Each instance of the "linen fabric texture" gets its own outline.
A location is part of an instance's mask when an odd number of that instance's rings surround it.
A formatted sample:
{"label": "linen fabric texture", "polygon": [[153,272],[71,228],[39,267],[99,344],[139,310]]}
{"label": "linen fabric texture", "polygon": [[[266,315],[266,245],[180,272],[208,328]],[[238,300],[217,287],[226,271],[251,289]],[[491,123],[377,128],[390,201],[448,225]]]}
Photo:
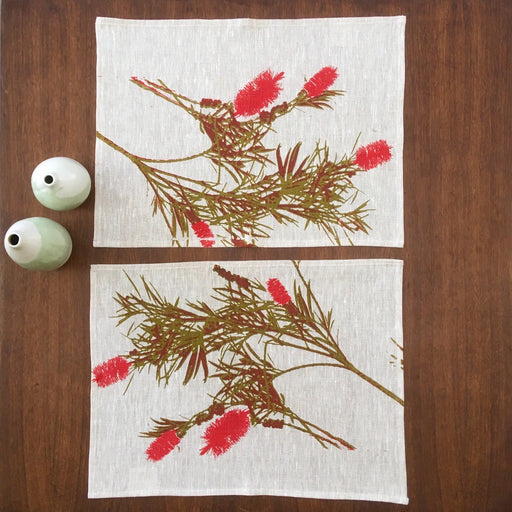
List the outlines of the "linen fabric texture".
{"label": "linen fabric texture", "polygon": [[[100,136],[96,141],[94,246],[102,247],[143,247],[256,245],[266,247],[353,245],[403,247],[403,186],[402,182],[404,55],[405,16],[387,17],[274,20],[237,19],[215,20],[125,20],[99,17],[96,22],[97,52],[97,129]],[[283,163],[289,155],[288,166],[279,167],[278,149]],[[289,165],[296,147],[295,166]]]}
{"label": "linen fabric texture", "polygon": [[[91,412],[88,497],[92,498],[158,495],[272,495],[407,503],[404,433],[402,309],[402,262],[396,260],[210,262],[91,266]],[[205,349],[205,366],[192,362],[193,347]],[[185,362],[166,375],[174,358]],[[153,431],[153,438],[140,436]]]}

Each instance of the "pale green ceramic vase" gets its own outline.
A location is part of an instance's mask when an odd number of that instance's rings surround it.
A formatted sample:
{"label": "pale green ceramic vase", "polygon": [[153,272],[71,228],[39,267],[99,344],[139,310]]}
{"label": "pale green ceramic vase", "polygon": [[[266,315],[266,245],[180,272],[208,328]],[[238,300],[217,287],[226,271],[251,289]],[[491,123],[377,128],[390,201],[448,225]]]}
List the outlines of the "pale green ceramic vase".
{"label": "pale green ceramic vase", "polygon": [[40,163],[34,170],[31,177],[31,185],[35,196],[41,204],[51,209],[60,211],[73,209],[82,204],[87,198],[91,189],[91,178],[86,168],[78,162],[70,158],[64,157],[52,157]]}
{"label": "pale green ceramic vase", "polygon": [[4,247],[10,258],[21,267],[32,270],[54,270],[64,265],[70,256],[72,249],[72,241],[68,232],[63,226],[52,220],[41,217],[33,217],[18,221],[9,228],[4,239]]}

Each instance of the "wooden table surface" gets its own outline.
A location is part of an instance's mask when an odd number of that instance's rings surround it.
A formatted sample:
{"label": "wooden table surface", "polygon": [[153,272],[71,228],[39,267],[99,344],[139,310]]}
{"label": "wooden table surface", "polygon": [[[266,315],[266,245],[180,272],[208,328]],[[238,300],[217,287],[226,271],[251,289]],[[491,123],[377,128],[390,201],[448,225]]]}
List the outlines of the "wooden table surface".
{"label": "wooden table surface", "polygon": [[[3,251],[0,260],[0,444],[0,511],[31,511],[336,511],[383,512],[400,511],[495,512],[512,510],[511,267],[512,96],[510,87],[512,55],[512,1],[387,0],[298,0],[2,0],[0,221],[3,234],[14,221],[31,216],[48,216],[68,227],[75,246],[69,262],[56,273],[28,272],[16,266]],[[409,505],[267,497],[163,497],[87,500],[90,368],[89,351],[89,265],[94,264],[200,260],[291,259],[396,258],[404,259],[405,420]],[[60,154],[75,158],[93,172],[95,137],[95,17],[160,18],[210,18],[253,17],[268,18],[388,15],[407,14],[406,40],[405,143],[404,157],[405,249],[362,248],[278,249],[93,249],[93,196],[79,209],[62,213],[48,211],[35,200],[29,183],[32,170],[43,159]]]}

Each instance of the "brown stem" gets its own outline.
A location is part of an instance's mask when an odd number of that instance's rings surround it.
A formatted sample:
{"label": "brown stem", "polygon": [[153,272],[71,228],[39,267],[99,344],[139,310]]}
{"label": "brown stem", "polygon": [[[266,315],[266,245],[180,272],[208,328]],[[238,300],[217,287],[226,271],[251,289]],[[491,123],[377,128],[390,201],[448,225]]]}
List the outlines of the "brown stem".
{"label": "brown stem", "polygon": [[202,152],[185,157],[180,158],[168,159],[153,159],[138,157],[140,161],[147,163],[176,163],[183,162],[195,159],[203,156],[207,156],[209,152],[213,149],[210,147]]}
{"label": "brown stem", "polygon": [[[284,423],[285,426],[289,427],[308,434],[315,438],[321,444],[325,447],[324,443],[328,443],[334,446],[339,448],[339,445],[343,446],[351,450],[356,449],[353,445],[341,438],[334,436],[327,431],[301,418],[297,417],[295,419],[299,421],[303,425],[301,426],[297,425],[293,423]],[[322,434],[320,434],[314,431],[315,429]]]}
{"label": "brown stem", "polygon": [[[96,133],[96,137],[104,142],[108,145],[128,158],[134,163],[144,162],[147,163],[176,163],[188,161],[202,156],[206,156],[210,152],[212,148],[211,147],[207,149],[202,152],[185,157],[172,159],[152,159],[140,157],[130,153],[122,147],[117,144],[113,141],[97,131]],[[161,171],[167,174],[165,171]]]}
{"label": "brown stem", "polygon": [[399,404],[404,406],[404,400],[399,397],[395,394],[367,375],[365,374],[350,363],[347,363],[346,369],[350,371],[386,395],[391,398]]}
{"label": "brown stem", "polygon": [[305,364],[290,368],[280,372],[278,376],[294,371],[306,368],[313,367],[327,366],[345,369],[350,371],[370,384],[394,400],[398,403],[403,406],[404,405],[404,401],[392,392],[373,379],[362,372],[355,367],[350,363],[343,364],[325,363],[313,363],[309,364]]}
{"label": "brown stem", "polygon": [[279,377],[286,373],[306,368],[315,367],[332,367],[346,369],[346,366],[340,364],[328,363],[312,363],[308,364],[305,364],[286,369],[287,370],[280,371],[278,375],[277,376]]}

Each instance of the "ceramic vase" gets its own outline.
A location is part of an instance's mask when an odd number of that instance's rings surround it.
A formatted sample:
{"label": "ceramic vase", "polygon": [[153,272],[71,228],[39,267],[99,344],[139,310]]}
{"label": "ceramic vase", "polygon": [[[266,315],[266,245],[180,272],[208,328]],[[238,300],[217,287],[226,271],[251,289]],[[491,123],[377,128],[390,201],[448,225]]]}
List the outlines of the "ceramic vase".
{"label": "ceramic vase", "polygon": [[91,179],[89,174],[85,167],[78,162],[70,158],[64,157],[52,157],[40,163],[34,170],[32,174],[31,181],[32,189],[35,196],[41,204],[53,210],[69,210],[75,208],[84,202],[87,198],[91,189]]}
{"label": "ceramic vase", "polygon": [[23,268],[34,270],[53,270],[62,266],[69,258],[72,248],[72,240],[67,230],[55,221],[41,217],[33,217],[18,221],[11,226],[6,233],[4,240],[4,246],[7,253],[12,260]]}

